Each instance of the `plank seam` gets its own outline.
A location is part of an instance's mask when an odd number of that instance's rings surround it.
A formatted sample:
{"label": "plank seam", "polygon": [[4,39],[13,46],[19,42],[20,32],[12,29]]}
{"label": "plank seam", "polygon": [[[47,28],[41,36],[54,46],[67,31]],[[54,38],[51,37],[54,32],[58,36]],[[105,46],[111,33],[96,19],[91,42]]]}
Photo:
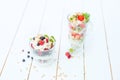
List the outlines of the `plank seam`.
{"label": "plank seam", "polygon": [[56,76],[55,80],[57,80],[58,71],[59,61],[60,49],[61,44],[62,32],[63,26],[63,22],[64,16],[63,18],[64,13],[64,9],[63,11],[61,23],[60,35],[59,39],[60,37],[59,47],[58,52],[57,61],[56,72]]}
{"label": "plank seam", "polygon": [[27,79],[28,80],[29,80],[31,70],[33,62],[33,60],[32,60],[30,65],[28,74]]}
{"label": "plank seam", "polygon": [[104,16],[103,13],[104,15],[103,9],[102,0],[101,1],[101,9],[103,20],[104,29],[105,37],[106,45],[108,58],[110,71],[111,75],[111,80],[114,80],[113,76],[112,67],[111,63],[110,54],[108,43],[107,33],[106,28]]}
{"label": "plank seam", "polygon": [[84,43],[83,46],[83,66],[84,74],[83,72],[84,78],[84,80],[86,80],[86,70],[85,57],[85,52]]}

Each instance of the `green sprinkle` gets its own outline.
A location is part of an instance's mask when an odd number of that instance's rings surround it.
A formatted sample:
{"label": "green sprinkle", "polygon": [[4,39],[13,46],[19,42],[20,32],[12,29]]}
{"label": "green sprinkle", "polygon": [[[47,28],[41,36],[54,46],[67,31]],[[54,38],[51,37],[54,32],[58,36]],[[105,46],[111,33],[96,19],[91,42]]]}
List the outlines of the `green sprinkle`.
{"label": "green sprinkle", "polygon": [[74,53],[72,52],[76,51],[72,48],[70,48],[69,51],[70,53]]}

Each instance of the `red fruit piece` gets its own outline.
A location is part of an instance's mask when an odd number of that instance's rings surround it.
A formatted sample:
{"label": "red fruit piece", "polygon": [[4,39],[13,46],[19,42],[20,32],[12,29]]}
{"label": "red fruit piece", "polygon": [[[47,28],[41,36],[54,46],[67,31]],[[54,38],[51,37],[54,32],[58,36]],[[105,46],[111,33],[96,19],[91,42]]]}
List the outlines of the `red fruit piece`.
{"label": "red fruit piece", "polygon": [[75,27],[71,25],[69,25],[70,29],[75,30]]}
{"label": "red fruit piece", "polygon": [[82,15],[78,15],[77,19],[78,17],[78,20],[83,21],[84,20],[84,16]]}
{"label": "red fruit piece", "polygon": [[42,40],[40,40],[39,43],[39,45],[44,45],[44,41]]}
{"label": "red fruit piece", "polygon": [[48,38],[46,38],[46,43],[48,43]]}
{"label": "red fruit piece", "polygon": [[77,33],[73,32],[70,34],[75,37],[77,35],[75,34]]}
{"label": "red fruit piece", "polygon": [[65,54],[69,60],[71,57],[71,56],[69,52],[66,52]]}
{"label": "red fruit piece", "polygon": [[31,42],[31,46],[34,50],[33,44]]}
{"label": "red fruit piece", "polygon": [[81,35],[80,34],[76,34],[75,38],[79,40],[81,37]]}
{"label": "red fruit piece", "polygon": [[44,48],[44,50],[48,50],[48,48]]}
{"label": "red fruit piece", "polygon": [[81,28],[85,28],[85,24],[83,23],[81,23],[80,26]]}

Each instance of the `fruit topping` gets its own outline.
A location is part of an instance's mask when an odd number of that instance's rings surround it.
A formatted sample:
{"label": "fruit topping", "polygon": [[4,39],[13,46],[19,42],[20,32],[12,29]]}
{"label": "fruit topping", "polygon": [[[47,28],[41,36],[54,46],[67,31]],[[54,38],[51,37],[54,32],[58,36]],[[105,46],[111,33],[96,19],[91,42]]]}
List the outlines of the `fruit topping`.
{"label": "fruit topping", "polygon": [[65,54],[68,59],[72,58],[71,57],[71,54],[68,52],[65,53]]}

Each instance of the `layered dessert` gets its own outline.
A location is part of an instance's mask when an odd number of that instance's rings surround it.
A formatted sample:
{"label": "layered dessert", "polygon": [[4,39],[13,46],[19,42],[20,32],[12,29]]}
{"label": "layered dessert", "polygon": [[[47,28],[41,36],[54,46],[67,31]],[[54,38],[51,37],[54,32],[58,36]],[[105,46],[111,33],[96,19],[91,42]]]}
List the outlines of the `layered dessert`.
{"label": "layered dessert", "polygon": [[52,54],[52,53],[54,49],[56,40],[55,40],[54,36],[49,36],[45,34],[39,34],[37,35],[31,39],[30,44],[31,49],[32,48],[34,52],[40,56],[46,56]]}
{"label": "layered dessert", "polygon": [[75,48],[80,48],[82,43],[83,43],[84,38],[86,31],[86,24],[88,23],[90,15],[87,13],[83,13],[78,12],[74,13],[68,16],[69,28],[69,37],[71,44],[72,47]]}

